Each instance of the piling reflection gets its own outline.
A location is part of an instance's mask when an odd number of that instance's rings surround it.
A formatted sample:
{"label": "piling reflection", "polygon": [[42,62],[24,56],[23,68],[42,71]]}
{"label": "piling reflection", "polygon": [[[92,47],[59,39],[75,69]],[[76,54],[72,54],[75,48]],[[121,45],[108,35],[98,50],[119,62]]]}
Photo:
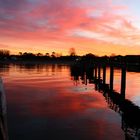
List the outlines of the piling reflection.
{"label": "piling reflection", "polygon": [[[113,76],[111,76],[111,83],[106,85],[105,80],[100,79],[100,75],[98,70],[98,78],[97,75],[97,67],[93,68],[86,69],[77,67],[73,66],[75,67],[71,67],[71,76],[75,78],[72,79],[76,80],[80,79],[84,81],[81,83],[85,84],[91,83],[95,84],[95,90],[96,90],[103,94],[108,105],[108,107],[117,113],[121,116],[122,124],[122,130],[124,131],[126,140],[130,140],[140,139],[140,108],[134,104],[134,103],[127,99],[125,99],[125,83],[122,83],[121,86],[121,93],[119,93],[113,90]],[[125,82],[125,78],[126,74],[123,70],[122,72],[122,81]],[[112,74],[110,75],[113,75],[113,71],[111,67],[111,70]],[[103,71],[105,72],[105,68]],[[82,77],[86,77],[86,79],[84,78]],[[88,80],[88,83],[87,82]]]}

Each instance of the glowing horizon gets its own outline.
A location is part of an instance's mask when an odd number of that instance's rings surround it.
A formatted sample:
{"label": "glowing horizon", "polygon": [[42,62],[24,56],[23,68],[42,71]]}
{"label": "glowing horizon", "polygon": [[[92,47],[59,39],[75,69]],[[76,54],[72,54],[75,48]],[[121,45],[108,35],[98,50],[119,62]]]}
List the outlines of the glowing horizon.
{"label": "glowing horizon", "polygon": [[129,0],[116,0],[118,1],[112,0],[60,0],[21,0],[23,1],[17,0],[12,1],[6,0],[0,0],[0,49],[8,49],[12,54],[16,54],[19,52],[31,52],[35,53],[39,52],[44,54],[53,52],[53,51],[67,55],[70,48],[75,48],[77,54],[82,55],[88,53],[92,53],[96,55],[111,55],[113,52],[117,55],[140,54],[140,8],[139,10],[140,1],[138,0],[133,1]]}

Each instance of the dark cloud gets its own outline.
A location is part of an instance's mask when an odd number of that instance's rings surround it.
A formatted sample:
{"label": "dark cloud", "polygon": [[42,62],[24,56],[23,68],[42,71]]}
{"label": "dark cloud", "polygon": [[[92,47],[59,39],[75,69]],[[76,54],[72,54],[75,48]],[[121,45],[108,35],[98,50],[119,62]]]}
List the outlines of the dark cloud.
{"label": "dark cloud", "polygon": [[7,9],[19,9],[27,4],[29,2],[26,0],[0,0],[0,8]]}

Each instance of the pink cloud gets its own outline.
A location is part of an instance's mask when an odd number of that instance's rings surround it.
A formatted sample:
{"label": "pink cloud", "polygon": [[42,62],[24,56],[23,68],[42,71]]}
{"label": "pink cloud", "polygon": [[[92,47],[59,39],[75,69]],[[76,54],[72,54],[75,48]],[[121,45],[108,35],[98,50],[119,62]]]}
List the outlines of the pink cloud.
{"label": "pink cloud", "polygon": [[[134,36],[138,36],[135,33],[136,29],[131,22],[131,21],[122,15],[118,14],[122,10],[126,10],[128,6],[120,5],[113,5],[112,1],[108,0],[104,1],[104,2],[100,0],[96,1],[86,0],[88,1],[78,0],[79,1],[71,0],[62,0],[61,2],[57,0],[49,0],[33,1],[25,0],[23,1],[16,1],[16,7],[12,4],[7,1],[5,3],[0,1],[1,6],[0,7],[0,22],[0,30],[1,34],[0,37],[17,39],[18,38],[25,40],[37,41],[48,40],[60,41],[65,42],[65,41],[78,42],[84,39],[80,36],[75,37],[73,34],[75,30],[79,30],[89,31],[98,34],[102,34],[106,36],[106,40],[102,40],[98,38],[92,38],[92,43],[93,42],[109,43],[111,38],[115,39],[120,40],[120,42],[123,42],[122,38],[128,39],[128,35],[132,42]],[[85,42],[91,40],[91,38],[86,37],[84,40]],[[119,45],[119,40],[118,42]]]}

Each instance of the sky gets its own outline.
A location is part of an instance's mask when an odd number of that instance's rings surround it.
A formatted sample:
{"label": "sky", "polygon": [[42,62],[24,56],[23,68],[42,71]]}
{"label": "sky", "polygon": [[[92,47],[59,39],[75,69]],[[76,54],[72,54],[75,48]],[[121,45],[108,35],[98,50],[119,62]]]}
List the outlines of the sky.
{"label": "sky", "polygon": [[75,48],[77,54],[82,55],[88,53],[92,53],[99,56],[106,55],[116,54],[117,55],[140,54],[140,0],[74,0],[0,0],[0,49],[8,49],[13,54],[17,54],[20,52],[31,52],[35,53],[39,52],[44,54],[53,52],[53,51],[67,55],[70,48]]}

